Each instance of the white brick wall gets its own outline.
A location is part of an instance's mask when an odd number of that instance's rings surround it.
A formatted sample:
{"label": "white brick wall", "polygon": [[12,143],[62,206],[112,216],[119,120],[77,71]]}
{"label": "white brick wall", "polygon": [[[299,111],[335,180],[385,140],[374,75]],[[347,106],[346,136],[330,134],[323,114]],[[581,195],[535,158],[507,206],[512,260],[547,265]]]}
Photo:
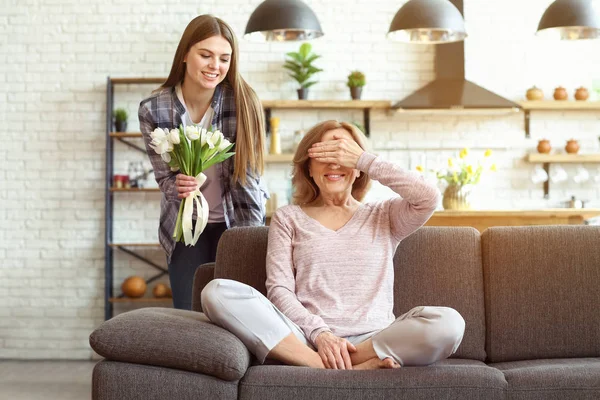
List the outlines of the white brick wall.
{"label": "white brick wall", "polygon": [[[212,13],[227,20],[240,36],[248,17],[261,0],[180,1],[176,2],[129,0],[3,0],[0,14],[0,118],[6,127],[0,150],[0,358],[85,359],[93,356],[86,338],[103,319],[105,90],[107,76],[167,76],[179,37],[188,21],[200,13]],[[546,207],[573,194],[598,202],[598,185],[569,183],[553,186],[551,201],[542,201],[542,188],[528,182],[532,167],[521,160],[545,136],[559,149],[569,137],[579,139],[585,152],[599,151],[600,115],[592,113],[533,113],[531,140],[524,137],[522,116],[421,116],[376,112],[372,113],[372,148],[381,155],[411,169],[418,163],[433,168],[465,145],[477,151],[493,147],[500,172],[481,184],[481,195],[490,207]],[[597,42],[565,43],[545,42],[533,36],[538,21],[550,0],[466,0],[465,9],[470,37],[466,41],[467,78],[517,101],[535,83],[549,95],[557,85],[567,86],[570,96],[578,85],[592,86],[600,59]],[[393,43],[384,39],[390,22],[403,0],[306,0],[319,17],[327,36],[314,42],[314,50],[323,56],[318,65],[325,69],[311,93],[313,99],[349,99],[344,82],[349,69],[359,68],[368,75],[364,98],[397,101],[433,78],[433,47]],[[298,43],[255,44],[241,40],[241,68],[262,99],[294,99],[296,87],[281,68],[285,52],[297,49]],[[116,194],[114,240],[125,241],[156,241],[159,194]],[[327,118],[362,121],[362,112],[278,111],[283,137]],[[133,85],[117,89],[115,107],[125,107],[130,111],[129,130],[137,130],[137,104],[153,87]],[[123,253],[115,252],[115,283],[132,274],[150,276],[154,271]],[[286,198],[288,169],[273,165],[266,173],[272,191]],[[128,162],[145,157],[118,143],[114,172],[126,174]],[[388,196],[390,192],[376,185],[369,198]],[[148,250],[144,254],[162,264],[164,256]]]}

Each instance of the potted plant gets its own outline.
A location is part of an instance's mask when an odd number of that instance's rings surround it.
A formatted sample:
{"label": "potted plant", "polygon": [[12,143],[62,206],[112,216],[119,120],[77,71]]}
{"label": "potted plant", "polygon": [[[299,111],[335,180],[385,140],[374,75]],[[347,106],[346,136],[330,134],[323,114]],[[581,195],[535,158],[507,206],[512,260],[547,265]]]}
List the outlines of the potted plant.
{"label": "potted plant", "polygon": [[[477,161],[470,157],[468,148],[464,148],[460,152],[458,160],[451,158],[448,159],[448,168],[444,168],[439,170],[429,170],[435,174],[439,182],[443,181],[446,185],[443,195],[443,206],[445,210],[466,210],[471,209],[471,194],[473,189],[479,182],[483,174],[489,171],[496,171],[496,165],[490,162],[491,150],[486,150],[482,161]],[[418,171],[423,172],[424,170],[422,166],[416,166]]]}
{"label": "potted plant", "polygon": [[312,65],[313,62],[322,56],[312,53],[312,45],[308,43],[303,43],[300,47],[299,52],[291,52],[287,53],[288,58],[283,66],[283,67],[290,71],[289,76],[295,79],[301,87],[298,90],[298,98],[302,100],[307,98],[308,94],[308,88],[318,82],[316,81],[309,81],[313,75],[324,70]]}
{"label": "potted plant", "polygon": [[127,123],[128,115],[127,111],[123,108],[119,108],[115,110],[114,114],[115,124],[115,128],[117,132],[125,132],[127,128]]}
{"label": "potted plant", "polygon": [[348,76],[347,85],[350,89],[351,95],[352,100],[358,100],[361,98],[362,88],[366,84],[366,80],[365,75],[360,71],[356,70],[351,72]]}

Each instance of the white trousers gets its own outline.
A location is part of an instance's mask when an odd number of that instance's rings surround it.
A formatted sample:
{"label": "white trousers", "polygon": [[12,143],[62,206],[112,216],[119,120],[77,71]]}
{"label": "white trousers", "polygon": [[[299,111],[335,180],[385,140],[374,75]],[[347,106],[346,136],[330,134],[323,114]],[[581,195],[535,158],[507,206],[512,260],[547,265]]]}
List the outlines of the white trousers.
{"label": "white trousers", "polygon": [[[279,342],[292,333],[303,343],[314,349],[299,327],[281,312],[261,293],[248,285],[233,280],[215,279],[208,283],[201,294],[202,307],[205,314],[213,323],[235,334],[258,359],[262,364],[268,354]],[[399,317],[386,328],[379,330],[345,338],[355,346],[371,337],[376,355],[382,360],[389,357],[401,365],[411,366],[428,365],[448,357],[456,351],[462,340],[465,327],[464,319],[455,309],[444,307],[419,306],[412,309]]]}

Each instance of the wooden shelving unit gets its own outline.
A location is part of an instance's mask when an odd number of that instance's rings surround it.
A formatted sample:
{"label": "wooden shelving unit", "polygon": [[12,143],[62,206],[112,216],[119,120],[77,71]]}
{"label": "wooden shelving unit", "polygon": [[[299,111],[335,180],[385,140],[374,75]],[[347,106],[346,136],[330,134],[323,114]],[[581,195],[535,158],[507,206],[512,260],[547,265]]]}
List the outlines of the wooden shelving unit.
{"label": "wooden shelving unit", "polygon": [[349,100],[263,100],[262,104],[265,111],[266,129],[267,133],[270,133],[270,120],[273,109],[307,109],[311,110],[324,109],[347,109],[363,110],[363,121],[366,136],[370,136],[370,110],[375,109],[386,110],[391,108],[391,101]]}
{"label": "wooden shelving unit", "polygon": [[[526,161],[532,163],[543,164],[543,168],[549,177],[550,172],[550,165],[558,163],[576,164],[585,163],[600,163],[600,154],[551,154],[531,153],[526,156]],[[548,179],[544,184],[544,198],[549,198],[549,192],[550,180]]]}
{"label": "wooden shelving unit", "polygon": [[525,127],[526,137],[530,138],[530,115],[532,111],[555,111],[553,112],[562,111],[600,111],[600,101],[569,101],[547,100],[542,100],[540,101],[522,101],[518,103],[522,108],[525,114]]}
{"label": "wooden shelving unit", "polygon": [[158,192],[161,190],[158,188],[119,188],[111,187],[109,192]]}
{"label": "wooden shelving unit", "polygon": [[142,138],[143,136],[141,132],[111,132],[110,131],[109,136],[115,138]]}
{"label": "wooden shelving unit", "polygon": [[542,100],[540,101],[525,101],[519,102],[520,106],[525,110],[536,110],[541,111],[545,110],[550,111],[571,111],[592,110],[600,111],[600,101],[569,101],[547,100]]}
{"label": "wooden shelving unit", "polygon": [[158,243],[110,243],[109,245],[113,248],[129,247],[129,248],[133,247],[146,248],[159,248],[162,246]]}
{"label": "wooden shelving unit", "polygon": [[600,163],[600,154],[550,154],[530,153],[527,157],[527,161],[531,163]]}
{"label": "wooden shelving unit", "polygon": [[110,304],[111,303],[172,303],[172,298],[125,298],[127,297],[117,298],[113,297],[109,299]]}

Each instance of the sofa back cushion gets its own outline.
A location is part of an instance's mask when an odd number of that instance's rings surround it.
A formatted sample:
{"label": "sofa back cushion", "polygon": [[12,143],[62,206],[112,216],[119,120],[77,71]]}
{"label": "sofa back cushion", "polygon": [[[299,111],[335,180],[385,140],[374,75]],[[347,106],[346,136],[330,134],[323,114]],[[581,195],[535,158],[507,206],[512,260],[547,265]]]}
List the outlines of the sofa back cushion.
{"label": "sofa back cushion", "polygon": [[423,227],[400,243],[395,255],[395,297],[394,312],[397,317],[413,307],[421,305],[453,307],[462,315],[466,323],[465,334],[458,350],[452,357],[485,360],[485,318],[480,236],[479,232],[473,228],[463,227]]}
{"label": "sofa back cushion", "polygon": [[214,279],[218,279],[222,278],[235,280],[250,285],[266,296],[266,257],[268,237],[268,227],[261,226],[259,227],[238,227],[227,230],[224,232],[218,244],[215,265]]}
{"label": "sofa back cushion", "polygon": [[487,329],[486,348],[490,362],[552,358],[600,357],[600,313],[598,309],[600,302],[600,226],[534,226],[529,227],[494,227],[483,232],[482,239]]}

